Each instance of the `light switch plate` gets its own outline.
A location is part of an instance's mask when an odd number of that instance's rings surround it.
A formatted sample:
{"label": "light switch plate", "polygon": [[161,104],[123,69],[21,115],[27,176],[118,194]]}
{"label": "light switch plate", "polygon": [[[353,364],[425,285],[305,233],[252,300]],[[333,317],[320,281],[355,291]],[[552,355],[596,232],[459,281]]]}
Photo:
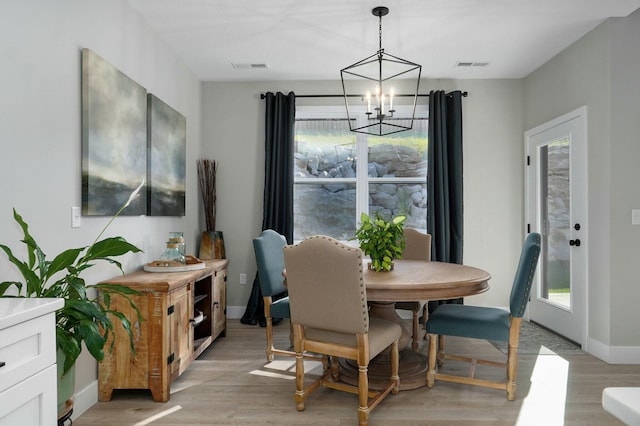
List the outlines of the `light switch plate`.
{"label": "light switch plate", "polygon": [[79,228],[81,225],[81,211],[80,207],[75,206],[71,208],[71,215],[72,213],[71,222],[71,227],[74,228]]}
{"label": "light switch plate", "polygon": [[632,209],[632,225],[640,225],[640,209]]}

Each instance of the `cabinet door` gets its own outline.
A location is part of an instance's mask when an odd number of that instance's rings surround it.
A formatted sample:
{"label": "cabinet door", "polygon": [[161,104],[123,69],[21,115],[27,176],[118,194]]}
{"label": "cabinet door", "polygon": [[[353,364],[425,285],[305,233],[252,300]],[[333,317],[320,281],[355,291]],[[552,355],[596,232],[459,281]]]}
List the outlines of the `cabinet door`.
{"label": "cabinet door", "polygon": [[193,328],[190,320],[193,315],[193,282],[171,294],[171,305],[173,305],[173,312],[170,317],[171,326],[170,337],[170,355],[173,354],[173,361],[170,368],[172,380],[174,379],[186,369],[192,360],[193,348]]}
{"label": "cabinet door", "polygon": [[212,308],[213,322],[213,340],[220,335],[224,336],[226,332],[226,281],[225,279],[226,275],[224,270],[222,271],[216,271],[213,284],[213,304]]}
{"label": "cabinet door", "polygon": [[57,418],[56,383],[56,365],[54,364],[10,388],[0,393],[0,426],[50,426],[55,424]]}

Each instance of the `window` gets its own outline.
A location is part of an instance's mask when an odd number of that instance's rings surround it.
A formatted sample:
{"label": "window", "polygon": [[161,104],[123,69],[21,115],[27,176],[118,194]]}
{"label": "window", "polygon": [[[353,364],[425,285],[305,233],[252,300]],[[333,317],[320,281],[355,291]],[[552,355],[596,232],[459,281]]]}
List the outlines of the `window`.
{"label": "window", "polygon": [[[294,155],[294,240],[299,241],[311,235],[318,234],[328,235],[343,241],[353,237],[361,212],[373,215],[377,212],[388,218],[400,214],[408,215],[406,226],[426,230],[427,125],[426,106],[417,111],[412,130],[381,137],[350,132],[343,106],[330,107],[320,106],[297,106],[296,112]],[[365,110],[358,120],[366,120]],[[398,116],[402,117],[402,110],[398,107]]]}

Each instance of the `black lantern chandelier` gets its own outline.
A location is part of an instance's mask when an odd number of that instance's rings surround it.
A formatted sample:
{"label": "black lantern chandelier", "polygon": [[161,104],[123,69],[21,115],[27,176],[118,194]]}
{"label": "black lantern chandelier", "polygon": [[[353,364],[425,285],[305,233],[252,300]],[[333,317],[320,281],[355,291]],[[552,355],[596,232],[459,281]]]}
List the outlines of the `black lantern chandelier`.
{"label": "black lantern chandelier", "polygon": [[[347,115],[351,131],[373,135],[381,136],[404,131],[412,129],[415,114],[419,83],[421,72],[421,65],[402,59],[384,52],[382,45],[382,17],[389,13],[389,8],[381,6],[373,8],[371,13],[379,18],[379,49],[376,53],[341,70],[341,77]],[[393,118],[396,112],[397,100],[394,104],[394,96],[413,97],[413,106],[409,115]],[[416,79],[415,93],[408,95],[398,95],[394,93],[393,83],[401,79]],[[366,107],[367,124],[357,125],[352,118],[356,116],[355,110]],[[354,96],[347,93],[361,93],[362,79],[373,82],[372,86],[364,95]]]}

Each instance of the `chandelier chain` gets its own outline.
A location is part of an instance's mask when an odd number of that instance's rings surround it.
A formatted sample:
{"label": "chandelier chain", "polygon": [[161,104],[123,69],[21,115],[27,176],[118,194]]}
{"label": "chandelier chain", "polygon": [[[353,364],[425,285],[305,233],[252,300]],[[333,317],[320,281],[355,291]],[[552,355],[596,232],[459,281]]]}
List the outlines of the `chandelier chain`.
{"label": "chandelier chain", "polygon": [[379,15],[379,51],[383,50],[382,49],[382,15]]}

